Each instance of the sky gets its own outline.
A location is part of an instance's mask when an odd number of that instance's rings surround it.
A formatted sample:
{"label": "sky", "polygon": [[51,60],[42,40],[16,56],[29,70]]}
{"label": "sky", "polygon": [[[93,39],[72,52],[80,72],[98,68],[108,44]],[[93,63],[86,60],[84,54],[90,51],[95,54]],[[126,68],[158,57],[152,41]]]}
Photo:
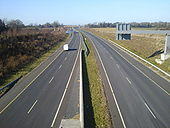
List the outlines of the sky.
{"label": "sky", "polygon": [[59,21],[65,25],[82,25],[90,23],[99,22],[160,22],[158,21],[170,22],[170,0],[0,0],[0,20],[5,18],[9,20],[14,19],[19,19],[25,23],[23,24],[31,24],[29,23],[38,24],[43,24],[47,22]]}

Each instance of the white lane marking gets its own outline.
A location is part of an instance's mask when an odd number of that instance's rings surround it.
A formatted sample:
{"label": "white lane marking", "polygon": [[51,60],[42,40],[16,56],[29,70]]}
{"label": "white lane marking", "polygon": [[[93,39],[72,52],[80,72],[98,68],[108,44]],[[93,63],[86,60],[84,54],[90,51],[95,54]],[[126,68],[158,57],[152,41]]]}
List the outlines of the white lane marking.
{"label": "white lane marking", "polygon": [[64,60],[67,60],[67,58],[66,56]]}
{"label": "white lane marking", "polygon": [[168,92],[154,81],[148,76],[144,73],[138,68],[129,61],[118,52],[115,50],[119,55],[123,58],[136,69],[141,73],[152,82],[163,91],[168,95],[170,96],[170,93]]}
{"label": "white lane marking", "polygon": [[54,78],[54,75],[49,82],[50,84]]}
{"label": "white lane marking", "polygon": [[36,100],[27,113],[29,114],[37,102],[39,100]]}
{"label": "white lane marking", "polygon": [[[76,65],[77,59],[78,61],[78,57],[80,50],[78,53],[74,64],[70,75],[65,89],[63,95],[61,99],[58,107],[53,120],[51,126],[52,128],[54,125],[55,121],[57,117],[61,106],[65,96],[66,92],[68,88],[69,83],[71,79],[72,75]],[[80,49],[80,43],[79,45],[79,51]]]}
{"label": "white lane marking", "polygon": [[8,108],[20,95],[33,83],[45,70],[58,58],[58,56],[62,54],[63,53],[63,49],[54,59],[54,60],[51,61],[47,66],[48,67],[46,67],[41,71],[39,75],[38,75],[25,87],[13,100],[6,106],[4,108],[0,113],[0,114]]}
{"label": "white lane marking", "polygon": [[68,56],[70,53],[71,52],[68,52]]}
{"label": "white lane marking", "polygon": [[119,70],[121,75],[124,76],[123,72],[120,70],[120,67],[117,63],[116,65]]}
{"label": "white lane marking", "polygon": [[[114,45],[115,46],[116,45],[116,47],[124,51],[124,52],[127,53],[128,55],[129,53],[135,56],[136,57],[150,65],[166,75],[170,77],[170,74],[167,73],[168,73],[163,70],[157,67],[158,67],[139,56],[118,44],[117,44],[111,40],[108,40],[109,42],[113,42],[111,45]],[[158,75],[160,75],[158,74]],[[161,77],[163,77],[161,76]],[[113,44],[114,43],[114,44]],[[164,78],[164,77],[163,78]],[[167,80],[167,79],[166,80]]]}
{"label": "white lane marking", "polygon": [[117,63],[116,65],[120,70],[120,67]]}
{"label": "white lane marking", "polygon": [[128,77],[126,77],[127,81],[131,84],[132,84],[130,80],[129,81]]}
{"label": "white lane marking", "polygon": [[59,69],[63,66],[61,65],[60,65]]}
{"label": "white lane marking", "polygon": [[[48,67],[63,53],[63,50],[61,50],[58,54],[45,68],[31,81],[18,95],[10,102],[9,103],[9,104],[5,106],[2,110],[1,112],[0,110],[0,114],[8,108],[21,94],[35,81]],[[41,64],[45,62],[48,58],[47,59],[40,63],[39,66],[38,66],[34,69],[33,70],[37,69]],[[69,45],[71,41],[72,41],[73,37],[71,37],[70,41],[69,39]],[[50,56],[52,56],[57,52],[55,52]],[[27,76],[31,73],[29,73],[25,76]]]}
{"label": "white lane marking", "polygon": [[[126,128],[125,122],[123,118],[122,114],[120,110],[120,108],[117,101],[116,97],[113,91],[113,89],[111,85],[110,80],[108,76],[105,68],[103,62],[97,49],[95,45],[93,44],[95,43],[92,43],[99,57],[99,59],[101,63],[105,73],[107,80],[109,84],[109,86],[111,90],[114,100],[115,100],[116,106],[118,110],[122,123],[124,128]],[[90,39],[92,38],[88,38],[92,41],[90,42],[94,42]]]}
{"label": "white lane marking", "polygon": [[[131,65],[141,73],[146,77],[158,87],[163,91],[169,96],[170,96],[170,93],[168,92],[158,84],[148,76],[144,73],[138,68],[134,65],[122,55],[117,51],[110,46],[109,44],[105,43],[106,44],[111,48],[117,53]],[[121,49],[120,49],[120,50],[124,51]],[[124,52],[126,53],[125,50]],[[115,45],[115,47],[116,47],[116,46]],[[117,48],[118,48],[118,47],[117,46]]]}
{"label": "white lane marking", "polygon": [[156,119],[156,117],[149,107],[146,103],[144,103],[147,108],[154,118]]}

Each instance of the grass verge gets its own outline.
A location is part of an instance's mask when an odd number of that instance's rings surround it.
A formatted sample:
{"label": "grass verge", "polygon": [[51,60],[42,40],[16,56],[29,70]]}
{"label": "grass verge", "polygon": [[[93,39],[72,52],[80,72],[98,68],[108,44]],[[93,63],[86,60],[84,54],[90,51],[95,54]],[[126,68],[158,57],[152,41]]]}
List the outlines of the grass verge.
{"label": "grass verge", "polygon": [[69,37],[67,37],[64,41],[56,43],[56,45],[51,49],[43,54],[38,58],[29,63],[22,68],[18,71],[17,72],[13,72],[12,75],[6,78],[3,83],[1,83],[0,87],[3,87],[9,83],[13,81],[21,76],[23,76],[27,74],[35,68],[42,62],[48,58],[50,56],[61,46],[66,42],[68,41]]}
{"label": "grass verge", "polygon": [[95,57],[94,50],[91,43],[89,42],[88,38],[86,38],[85,43],[89,50],[90,51],[88,56],[87,57],[83,56],[83,73],[85,77],[83,77],[84,91],[84,109],[85,123],[85,127],[96,127],[103,128],[110,127],[111,125],[110,115],[108,109],[104,92],[100,75],[97,65]]}

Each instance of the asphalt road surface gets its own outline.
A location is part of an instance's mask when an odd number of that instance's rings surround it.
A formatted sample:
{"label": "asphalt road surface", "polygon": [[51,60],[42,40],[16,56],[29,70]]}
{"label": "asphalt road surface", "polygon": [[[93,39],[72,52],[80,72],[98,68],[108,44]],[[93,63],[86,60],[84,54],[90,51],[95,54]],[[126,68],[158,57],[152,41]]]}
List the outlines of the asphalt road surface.
{"label": "asphalt road surface", "polygon": [[[58,127],[63,116],[65,111],[63,108],[67,108],[63,106],[62,107],[63,101],[65,98],[64,96],[69,92],[69,88],[67,88],[72,80],[72,78],[74,70],[77,60],[78,60],[80,44],[80,37],[79,33],[74,33],[71,41],[69,45],[69,47],[72,49],[68,51],[62,51],[49,66],[48,68],[47,68],[32,82],[31,83],[23,92],[16,96],[17,98],[8,103],[5,103],[5,100],[0,100],[0,104],[6,104],[8,105],[3,107],[5,108],[1,108],[0,117],[0,127],[3,128],[43,128]],[[8,95],[7,93],[5,97],[9,96]],[[24,80],[23,78],[22,81]]]}
{"label": "asphalt road surface", "polygon": [[91,39],[93,44],[96,51],[96,56],[98,56],[98,62],[100,62],[100,69],[102,73],[102,78],[105,84],[105,91],[107,98],[111,115],[112,117],[113,127],[117,128],[121,127],[128,128],[170,128],[170,95],[169,91],[170,83],[134,59],[133,58],[114,46],[110,44],[104,40],[88,32],[84,33]]}

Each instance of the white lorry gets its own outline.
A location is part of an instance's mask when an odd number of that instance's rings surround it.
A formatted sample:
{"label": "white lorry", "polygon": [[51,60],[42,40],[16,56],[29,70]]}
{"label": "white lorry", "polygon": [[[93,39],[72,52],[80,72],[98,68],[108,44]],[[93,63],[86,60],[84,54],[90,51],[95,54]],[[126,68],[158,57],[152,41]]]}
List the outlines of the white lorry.
{"label": "white lorry", "polygon": [[63,47],[63,48],[64,51],[68,51],[69,50],[68,45],[69,44],[65,44]]}

